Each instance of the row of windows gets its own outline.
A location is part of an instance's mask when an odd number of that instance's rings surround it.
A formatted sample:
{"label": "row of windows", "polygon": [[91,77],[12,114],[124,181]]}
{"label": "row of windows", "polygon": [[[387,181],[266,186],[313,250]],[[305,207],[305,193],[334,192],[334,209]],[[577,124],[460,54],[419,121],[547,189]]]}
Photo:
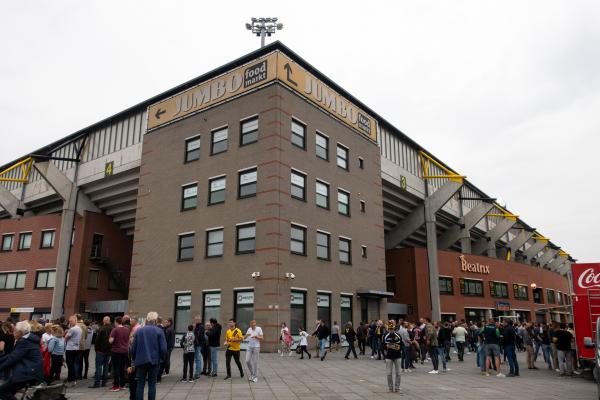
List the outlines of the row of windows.
{"label": "row of windows", "polygon": [[[41,232],[40,248],[44,249],[47,248],[53,248],[55,239],[55,230],[46,230]],[[18,243],[17,250],[28,250],[31,248],[32,236],[32,232],[20,232],[19,235],[19,239]],[[3,234],[2,237],[2,241],[0,249],[3,252],[12,251],[14,244],[15,238],[15,234]]]}
{"label": "row of windows", "polygon": [[[0,273],[0,290],[14,290],[25,289],[26,272],[9,272],[7,273]],[[56,274],[56,270],[40,270],[36,272],[35,284],[34,289],[51,289],[55,287]],[[100,270],[90,268],[88,278],[88,289],[98,289],[100,281]],[[117,290],[117,286],[113,279],[109,279],[108,286],[108,290]],[[68,286],[70,272],[67,272],[67,277],[66,282]]]}
{"label": "row of windows", "polygon": [[[241,254],[254,253],[256,249],[256,227],[255,223],[240,224],[236,226],[236,254]],[[223,247],[224,241],[224,228],[220,227],[206,230],[205,257],[209,258],[214,257],[221,257],[224,253]],[[307,255],[307,228],[302,225],[292,223],[290,227],[290,253],[305,256]],[[178,261],[189,261],[194,259],[196,238],[194,233],[185,233],[179,235],[178,242]],[[331,234],[320,230],[316,230],[316,258],[323,260],[331,261]],[[341,236],[338,239],[338,256],[340,263],[350,265],[352,262],[352,239]],[[361,257],[367,258],[367,246],[361,245]]]}
{"label": "row of windows", "polygon": [[[255,196],[257,192],[257,169],[254,167],[238,172],[238,180],[237,187],[238,199],[246,198]],[[208,205],[213,205],[225,202],[227,182],[226,175],[220,175],[209,179],[208,186]],[[292,169],[290,175],[290,193],[292,198],[304,201],[306,201],[306,195],[307,175],[297,170]],[[182,211],[190,210],[196,208],[198,203],[198,183],[192,183],[182,186],[182,194],[181,207]],[[330,185],[324,181],[317,179],[315,183],[315,199],[316,205],[322,208],[330,209]],[[337,192],[337,209],[339,213],[346,216],[350,216],[350,193],[338,187]],[[366,202],[360,199],[360,212],[366,212]]]}
{"label": "row of windows", "polygon": [[[258,141],[259,121],[259,117],[251,117],[240,122],[240,136],[239,145],[244,146]],[[224,126],[211,131],[210,155],[216,155],[224,152],[228,150],[229,132],[228,127]],[[291,127],[291,134],[290,139],[292,144],[306,150],[306,126],[297,120],[292,118]],[[201,138],[199,135],[185,140],[185,155],[184,160],[186,163],[198,160],[200,158]],[[318,158],[329,161],[329,137],[319,132],[315,132],[315,153]],[[349,170],[349,149],[341,143],[337,143],[336,148],[336,165],[345,170]],[[359,168],[364,169],[364,159],[359,156],[358,161]]]}

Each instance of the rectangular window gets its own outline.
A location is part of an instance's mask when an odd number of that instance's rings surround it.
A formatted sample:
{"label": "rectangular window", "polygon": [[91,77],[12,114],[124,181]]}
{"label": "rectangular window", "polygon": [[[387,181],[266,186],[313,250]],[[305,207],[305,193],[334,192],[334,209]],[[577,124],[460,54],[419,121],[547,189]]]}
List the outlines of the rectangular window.
{"label": "rectangular window", "polygon": [[227,151],[228,141],[228,128],[226,127],[213,131],[211,134],[211,155],[218,154]]}
{"label": "rectangular window", "polygon": [[236,254],[255,253],[256,241],[256,227],[254,222],[250,224],[238,225],[236,231]]}
{"label": "rectangular window", "polygon": [[366,205],[365,201],[361,200],[360,201],[360,211],[364,213],[366,210]]}
{"label": "rectangular window", "polygon": [[301,255],[306,255],[306,228],[301,226],[292,224],[290,234],[290,249],[291,253]]}
{"label": "rectangular window", "polygon": [[175,344],[176,346],[180,345],[180,340],[187,332],[187,328],[191,320],[191,294],[187,293],[186,294],[180,293],[182,294],[175,294],[175,315],[174,322]]}
{"label": "rectangular window", "polygon": [[54,247],[55,230],[51,230],[49,231],[42,231],[41,243],[40,247],[44,249],[46,248],[50,248]]}
{"label": "rectangular window", "polygon": [[300,328],[306,329],[306,293],[299,291],[291,291],[290,300],[290,324],[289,329],[292,334],[297,334]]}
{"label": "rectangular window", "polygon": [[348,170],[348,149],[338,143],[337,146],[337,166],[343,169]]}
{"label": "rectangular window", "polygon": [[534,303],[539,304],[544,304],[544,301],[542,297],[543,294],[542,291],[544,289],[540,288],[536,288],[532,290],[533,298]]}
{"label": "rectangular window", "polygon": [[348,216],[350,215],[350,208],[349,204],[350,200],[349,197],[349,193],[344,191],[340,189],[338,189],[338,212],[343,215]]}
{"label": "rectangular window", "polygon": [[178,242],[178,261],[186,261],[193,260],[194,256],[195,240],[195,236],[194,232],[189,234],[185,234],[179,235]]}
{"label": "rectangular window", "polygon": [[325,321],[327,325],[331,326],[331,320],[330,301],[331,295],[327,293],[318,293],[317,296],[317,319]]}
{"label": "rectangular window", "polygon": [[352,296],[345,295],[341,295],[340,299],[340,303],[341,313],[340,312],[341,319],[340,321],[343,328],[348,322],[353,322],[352,315]]}
{"label": "rectangular window", "polygon": [[220,321],[221,292],[211,292],[209,293],[204,293],[203,310],[203,320],[206,322],[213,318]]}
{"label": "rectangular window", "polygon": [[390,275],[386,276],[386,291],[396,294],[396,279],[395,275]]}
{"label": "rectangular window", "polygon": [[306,139],[306,127],[302,124],[296,120],[292,119],[291,128],[291,143],[303,149],[307,148],[306,147],[305,141]]}
{"label": "rectangular window", "polygon": [[460,284],[461,294],[467,296],[484,297],[483,290],[483,282],[478,280],[474,280],[464,279],[460,278]]}
{"label": "rectangular window", "polygon": [[360,169],[364,169],[364,159],[361,157],[359,157],[358,160],[358,164]]}
{"label": "rectangular window", "polygon": [[340,237],[339,240],[339,255],[340,263],[345,264],[351,264],[351,240],[349,239]]}
{"label": "rectangular window", "polygon": [[14,234],[6,234],[2,236],[2,244],[1,251],[11,251],[13,246]]}
{"label": "rectangular window", "polygon": [[329,185],[323,182],[317,180],[316,183],[316,202],[317,206],[324,208],[329,209]]}
{"label": "rectangular window", "polygon": [[317,132],[316,135],[316,156],[322,159],[327,160],[329,159],[329,155],[328,151],[329,147],[329,138]]}
{"label": "rectangular window", "polygon": [[253,117],[253,118],[242,121],[240,131],[241,131],[240,140],[240,146],[242,146],[256,142],[257,142],[258,138],[258,117]]}
{"label": "rectangular window", "polygon": [[243,198],[255,196],[257,192],[257,168],[241,171],[239,172],[238,187],[238,198]]}
{"label": "rectangular window", "polygon": [[363,258],[367,258],[367,246],[363,245],[361,247],[361,255]]}
{"label": "rectangular window", "polygon": [[305,200],[306,175],[303,174],[292,169],[291,174],[291,197],[301,200]]}
{"label": "rectangular window", "polygon": [[93,258],[100,258],[102,255],[102,248],[103,236],[104,235],[95,233],[93,236],[91,249],[91,253],[90,257]]}
{"label": "rectangular window", "polygon": [[236,291],[235,296],[234,317],[236,321],[238,328],[242,331],[242,335],[246,332],[249,326],[250,321],[254,319],[254,291]]}
{"label": "rectangular window", "polygon": [[19,240],[19,245],[18,250],[29,250],[31,247],[32,232],[27,232],[25,233],[20,233]]}
{"label": "rectangular window", "polygon": [[99,285],[99,277],[100,273],[99,270],[91,269],[90,268],[88,279],[88,288],[91,289],[98,289]]}
{"label": "rectangular window", "polygon": [[210,230],[206,232],[206,257],[218,257],[223,255],[224,230],[222,229],[218,229]]}
{"label": "rectangular window", "polygon": [[440,294],[451,295],[453,295],[453,279],[449,277],[439,277],[439,288]]}
{"label": "rectangular window", "polygon": [[316,251],[318,259],[327,260],[331,260],[330,249],[330,236],[328,233],[317,231],[316,234]]}
{"label": "rectangular window", "polygon": [[55,270],[48,270],[44,271],[37,271],[36,277],[35,288],[38,289],[54,288],[55,284]]}
{"label": "rectangular window", "polygon": [[185,163],[197,160],[200,158],[200,136],[188,139],[185,142]]}
{"label": "rectangular window", "polygon": [[226,189],[226,176],[215,178],[209,180],[209,199],[208,204],[211,205],[222,203],[225,201]]}
{"label": "rectangular window", "polygon": [[182,187],[182,197],[181,210],[183,211],[197,208],[197,200],[198,188],[197,184],[191,184]]}
{"label": "rectangular window", "polygon": [[556,302],[555,295],[555,291],[551,289],[547,289],[546,292],[547,302],[550,304],[555,304]]}
{"label": "rectangular window", "polygon": [[8,290],[23,289],[25,285],[26,272],[11,272],[9,273],[0,273],[0,290]]}
{"label": "rectangular window", "polygon": [[490,291],[490,295],[491,297],[500,298],[508,298],[508,286],[506,283],[490,281],[489,284]]}
{"label": "rectangular window", "polygon": [[528,287],[525,285],[513,284],[514,299],[524,300],[528,300]]}

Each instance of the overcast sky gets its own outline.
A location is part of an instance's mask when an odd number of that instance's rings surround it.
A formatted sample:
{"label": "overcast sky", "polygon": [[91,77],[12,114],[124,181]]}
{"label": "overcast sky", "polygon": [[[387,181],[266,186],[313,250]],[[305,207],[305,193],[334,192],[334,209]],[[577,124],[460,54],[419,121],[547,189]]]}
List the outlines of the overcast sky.
{"label": "overcast sky", "polygon": [[503,198],[509,209],[582,262],[600,261],[599,163],[600,139],[600,1],[402,1],[384,2],[346,1],[290,2],[206,1],[22,1],[6,2],[0,14],[0,114],[2,118],[0,152],[1,165],[258,48],[260,40],[247,32],[243,24],[253,16],[277,16],[286,27],[275,36],[314,66],[493,197]]}

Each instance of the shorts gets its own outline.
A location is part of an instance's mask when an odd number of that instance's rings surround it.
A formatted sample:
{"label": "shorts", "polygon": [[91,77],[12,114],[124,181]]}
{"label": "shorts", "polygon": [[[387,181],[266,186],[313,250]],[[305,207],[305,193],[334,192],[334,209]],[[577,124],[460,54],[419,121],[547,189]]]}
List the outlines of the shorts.
{"label": "shorts", "polygon": [[485,346],[486,352],[486,356],[491,357],[500,357],[500,348],[498,344],[486,344]]}
{"label": "shorts", "polygon": [[337,334],[332,334],[331,337],[331,343],[340,343],[340,336]]}

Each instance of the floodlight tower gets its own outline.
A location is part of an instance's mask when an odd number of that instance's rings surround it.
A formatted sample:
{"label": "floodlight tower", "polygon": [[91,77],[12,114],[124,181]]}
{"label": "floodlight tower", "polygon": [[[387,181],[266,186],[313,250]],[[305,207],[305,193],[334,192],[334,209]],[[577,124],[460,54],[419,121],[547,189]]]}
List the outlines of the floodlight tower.
{"label": "floodlight tower", "polygon": [[251,18],[251,23],[246,23],[246,29],[250,30],[257,36],[261,37],[261,48],[265,46],[265,37],[274,34],[278,30],[283,30],[283,23],[277,23],[278,18]]}

